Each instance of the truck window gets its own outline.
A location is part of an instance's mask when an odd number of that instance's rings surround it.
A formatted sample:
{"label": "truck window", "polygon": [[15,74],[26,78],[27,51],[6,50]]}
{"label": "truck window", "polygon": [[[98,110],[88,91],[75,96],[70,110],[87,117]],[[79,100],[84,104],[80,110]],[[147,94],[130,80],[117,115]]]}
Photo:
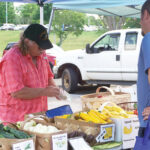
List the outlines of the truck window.
{"label": "truck window", "polygon": [[110,34],[106,35],[94,44],[93,47],[94,52],[97,53],[103,51],[117,51],[118,49],[119,42],[120,36],[120,34],[116,33],[118,34]]}
{"label": "truck window", "polygon": [[126,33],[125,41],[124,48],[126,50],[136,50],[137,40],[137,32],[131,32],[133,33],[129,32],[131,33]]}

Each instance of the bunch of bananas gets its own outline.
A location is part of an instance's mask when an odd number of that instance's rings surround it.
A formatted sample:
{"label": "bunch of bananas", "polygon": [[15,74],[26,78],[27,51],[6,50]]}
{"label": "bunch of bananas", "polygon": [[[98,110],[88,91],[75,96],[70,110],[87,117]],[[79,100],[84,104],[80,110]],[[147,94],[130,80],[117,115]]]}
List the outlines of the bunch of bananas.
{"label": "bunch of bananas", "polygon": [[130,118],[132,115],[128,113],[120,107],[115,104],[114,106],[104,106],[103,111],[102,109],[102,113],[110,117],[111,118]]}

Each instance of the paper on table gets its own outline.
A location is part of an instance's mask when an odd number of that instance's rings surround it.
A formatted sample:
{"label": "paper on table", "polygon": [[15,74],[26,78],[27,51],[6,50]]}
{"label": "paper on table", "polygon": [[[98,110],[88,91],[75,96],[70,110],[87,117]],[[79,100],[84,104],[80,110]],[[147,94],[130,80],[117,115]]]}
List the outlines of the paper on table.
{"label": "paper on table", "polygon": [[70,138],[69,141],[69,142],[74,150],[93,150],[83,138],[84,137],[78,137],[74,138]]}

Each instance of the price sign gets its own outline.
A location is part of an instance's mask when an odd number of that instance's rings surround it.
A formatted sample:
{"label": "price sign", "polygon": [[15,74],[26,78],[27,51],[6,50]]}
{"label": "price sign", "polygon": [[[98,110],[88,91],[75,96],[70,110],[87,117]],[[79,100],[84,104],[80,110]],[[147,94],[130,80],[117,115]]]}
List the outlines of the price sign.
{"label": "price sign", "polygon": [[74,138],[70,138],[69,141],[69,142],[74,150],[93,150],[83,138],[84,137],[78,137]]}
{"label": "price sign", "polygon": [[67,150],[68,146],[67,135],[67,133],[65,133],[63,134],[54,135],[53,134],[52,139],[53,150]]}
{"label": "price sign", "polygon": [[26,141],[20,142],[12,145],[12,149],[15,150],[35,150],[33,140],[28,140]]}
{"label": "price sign", "polygon": [[100,128],[100,134],[96,137],[96,141],[99,142],[107,142],[115,140],[114,139],[115,125],[113,124],[110,124],[106,125],[101,125]]}

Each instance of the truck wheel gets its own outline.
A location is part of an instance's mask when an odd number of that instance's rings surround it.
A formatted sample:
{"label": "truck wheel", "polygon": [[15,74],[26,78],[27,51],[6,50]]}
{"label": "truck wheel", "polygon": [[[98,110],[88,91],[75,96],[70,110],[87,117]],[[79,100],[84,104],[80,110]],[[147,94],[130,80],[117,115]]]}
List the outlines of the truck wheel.
{"label": "truck wheel", "polygon": [[78,80],[78,76],[76,72],[73,68],[67,68],[63,71],[62,76],[62,88],[66,91],[70,93],[74,92],[77,88]]}

